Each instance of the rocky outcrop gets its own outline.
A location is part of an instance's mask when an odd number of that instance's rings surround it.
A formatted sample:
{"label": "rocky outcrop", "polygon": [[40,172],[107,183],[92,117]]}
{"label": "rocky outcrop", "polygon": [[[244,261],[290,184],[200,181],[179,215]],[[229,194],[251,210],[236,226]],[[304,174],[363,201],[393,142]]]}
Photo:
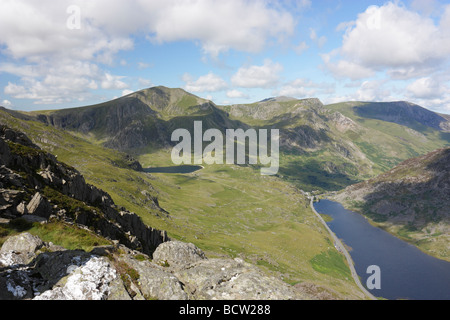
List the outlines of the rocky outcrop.
{"label": "rocky outcrop", "polygon": [[[257,268],[239,259],[208,259],[203,252],[192,244],[175,241],[161,244],[156,250],[155,255],[159,259],[152,261],[149,256],[120,245],[115,246],[97,247],[90,252],[78,250],[68,250],[43,241],[27,232],[9,238],[0,249],[0,299],[15,300],[27,299],[42,300],[142,300],[147,299],[170,300],[206,299],[223,300],[311,299],[312,296],[289,285],[276,278],[265,275]],[[160,258],[165,259],[162,264]]]}
{"label": "rocky outcrop", "polygon": [[[34,221],[53,219],[57,219],[82,225],[96,231],[104,237],[119,241],[125,245],[150,255],[160,243],[169,240],[166,232],[154,229],[144,224],[139,216],[116,206],[111,198],[106,192],[86,183],[84,177],[75,169],[61,162],[57,161],[56,157],[41,150],[24,135],[6,127],[0,127],[0,209],[0,218],[10,219],[23,218]],[[158,207],[160,211],[166,213],[163,209]]]}

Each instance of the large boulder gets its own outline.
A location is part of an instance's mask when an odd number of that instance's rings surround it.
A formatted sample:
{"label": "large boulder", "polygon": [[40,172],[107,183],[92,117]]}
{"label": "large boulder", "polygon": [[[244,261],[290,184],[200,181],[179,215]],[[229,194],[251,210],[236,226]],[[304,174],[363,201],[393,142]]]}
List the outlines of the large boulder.
{"label": "large boulder", "polygon": [[107,298],[110,292],[110,283],[118,277],[116,270],[111,265],[109,260],[105,257],[90,256],[86,261],[79,260],[65,269],[69,274],[65,277],[61,278],[53,288],[42,293],[36,296],[33,300],[103,300]]}
{"label": "large boulder", "polygon": [[36,255],[36,251],[42,247],[44,243],[42,241],[39,237],[31,235],[30,233],[21,233],[21,234],[14,236],[9,237],[2,246],[0,250],[0,265],[8,266],[22,264],[26,264],[30,262]]}
{"label": "large boulder", "polygon": [[144,298],[162,300],[185,300],[189,297],[184,290],[182,284],[177,277],[164,267],[157,265],[149,260],[138,260],[133,258],[128,255],[120,257],[120,261],[136,271],[139,276],[138,282],[139,292]]}
{"label": "large boulder", "polygon": [[188,266],[191,264],[201,260],[206,259],[204,252],[197,247],[191,243],[186,243],[178,241],[169,241],[159,245],[153,254],[153,261],[158,264],[168,267],[171,267],[177,269],[183,268]]}
{"label": "large boulder", "polygon": [[308,298],[289,285],[276,278],[265,275],[262,271],[238,258],[234,259],[211,259],[199,261],[186,269],[176,271],[175,274],[185,285],[191,299],[222,300],[295,300]]}

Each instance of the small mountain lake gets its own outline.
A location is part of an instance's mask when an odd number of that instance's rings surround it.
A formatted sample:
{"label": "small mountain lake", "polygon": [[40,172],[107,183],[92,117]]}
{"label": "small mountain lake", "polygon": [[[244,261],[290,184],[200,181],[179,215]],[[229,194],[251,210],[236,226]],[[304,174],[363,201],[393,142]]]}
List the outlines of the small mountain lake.
{"label": "small mountain lake", "polygon": [[411,244],[399,239],[385,231],[369,224],[366,218],[359,214],[345,209],[340,203],[327,200],[322,200],[314,205],[317,212],[331,216],[333,220],[327,224],[336,235],[346,245],[354,263],[357,272],[363,285],[366,286],[367,279],[373,274],[367,273],[367,268],[372,265],[379,266],[381,273],[381,289],[375,289],[369,290],[374,296],[389,299],[432,300],[450,300],[450,262],[438,259],[424,253]]}
{"label": "small mountain lake", "polygon": [[172,173],[183,174],[192,173],[197,171],[201,169],[203,169],[203,167],[198,165],[182,165],[178,166],[160,167],[156,167],[144,168],[143,171],[149,173]]}

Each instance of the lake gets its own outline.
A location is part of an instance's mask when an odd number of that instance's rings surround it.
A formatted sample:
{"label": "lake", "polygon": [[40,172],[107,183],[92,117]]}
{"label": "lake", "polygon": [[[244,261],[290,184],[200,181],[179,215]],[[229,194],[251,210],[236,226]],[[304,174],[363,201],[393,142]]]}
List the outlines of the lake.
{"label": "lake", "polygon": [[381,273],[381,289],[375,289],[369,290],[374,296],[389,299],[434,300],[450,300],[450,263],[433,257],[424,253],[411,244],[399,239],[385,231],[369,224],[366,218],[359,214],[345,209],[340,203],[327,200],[322,200],[314,205],[317,212],[331,216],[334,219],[326,224],[347,247],[354,263],[356,271],[360,277],[362,283],[365,287],[367,279],[371,274],[366,273],[369,266],[376,265],[380,267]]}
{"label": "lake", "polygon": [[143,171],[149,173],[176,173],[183,174],[192,173],[199,170],[203,168],[202,166],[194,165],[179,165],[181,166],[160,167],[158,167],[144,168]]}

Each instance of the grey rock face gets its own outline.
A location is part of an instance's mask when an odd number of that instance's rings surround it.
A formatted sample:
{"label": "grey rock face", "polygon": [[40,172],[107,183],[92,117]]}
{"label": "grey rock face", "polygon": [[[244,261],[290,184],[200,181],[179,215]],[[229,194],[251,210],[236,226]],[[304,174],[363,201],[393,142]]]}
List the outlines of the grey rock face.
{"label": "grey rock face", "polygon": [[117,278],[117,272],[111,265],[107,258],[101,257],[91,256],[88,260],[81,263],[70,265],[65,271],[70,272],[68,276],[60,280],[55,287],[42,293],[34,298],[34,300],[103,300],[109,295],[110,291],[109,284]]}
{"label": "grey rock face", "polygon": [[302,298],[300,293],[287,284],[278,279],[264,275],[259,269],[239,259],[211,259],[197,262],[189,268],[174,272],[177,276],[185,285],[187,290],[193,299],[220,300],[289,300]]}
{"label": "grey rock face", "polygon": [[38,192],[37,191],[29,203],[26,208],[28,213],[34,215],[46,218],[49,218],[51,214],[52,210],[50,205],[46,199]]}
{"label": "grey rock face", "polygon": [[142,296],[148,299],[167,300],[186,300],[188,297],[187,293],[183,290],[183,286],[177,277],[163,268],[148,260],[143,261],[139,261],[128,256],[124,256],[119,259],[138,272],[139,278],[138,282],[139,290]]}
{"label": "grey rock face", "polygon": [[[78,250],[69,250],[43,242],[37,237],[24,233],[8,239],[0,250],[0,299],[71,300],[132,300],[155,299],[161,300],[212,299],[230,300],[279,299],[307,299],[311,297],[276,278],[265,275],[257,268],[239,259],[206,259],[204,253],[193,244],[176,241],[161,244],[155,252],[157,256],[167,258],[173,266],[162,266],[141,253],[122,246],[112,246],[98,247],[90,252]],[[28,263],[24,259],[20,265],[11,257],[20,252],[28,257]],[[175,261],[179,258],[187,260]]]}
{"label": "grey rock face", "polygon": [[26,264],[35,257],[35,252],[43,246],[43,243],[41,239],[28,233],[24,233],[8,238],[0,250],[0,265],[7,265]]}
{"label": "grey rock face", "polygon": [[201,250],[191,243],[185,243],[178,241],[169,241],[159,245],[153,254],[153,261],[158,264],[172,267],[177,268],[182,268],[187,266],[200,260],[206,259],[205,254]]}

